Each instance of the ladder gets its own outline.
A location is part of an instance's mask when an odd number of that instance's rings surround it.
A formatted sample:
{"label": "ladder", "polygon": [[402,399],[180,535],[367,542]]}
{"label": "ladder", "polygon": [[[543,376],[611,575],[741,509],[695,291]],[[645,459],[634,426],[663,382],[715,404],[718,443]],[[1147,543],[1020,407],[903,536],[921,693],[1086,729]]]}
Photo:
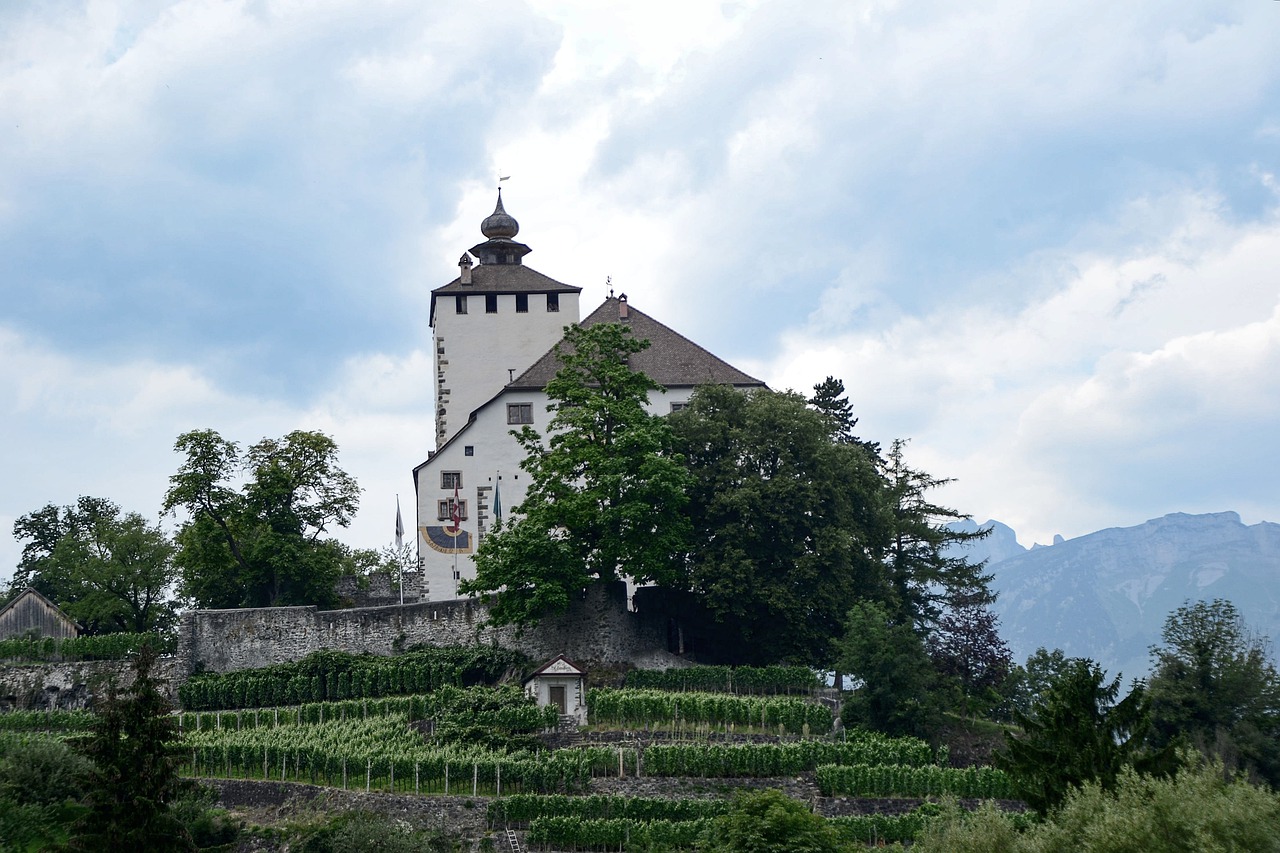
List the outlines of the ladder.
{"label": "ladder", "polygon": [[515,831],[511,829],[506,829],[506,838],[512,853],[522,853],[522,849]]}

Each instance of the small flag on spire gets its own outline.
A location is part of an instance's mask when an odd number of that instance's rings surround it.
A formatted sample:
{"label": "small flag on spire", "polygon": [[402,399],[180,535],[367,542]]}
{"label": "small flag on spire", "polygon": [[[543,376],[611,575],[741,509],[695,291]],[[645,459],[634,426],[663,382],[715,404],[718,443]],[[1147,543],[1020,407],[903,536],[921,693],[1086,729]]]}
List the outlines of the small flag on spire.
{"label": "small flag on spire", "polygon": [[397,551],[400,551],[403,547],[403,541],[404,529],[399,502],[397,494],[396,503],[396,508],[395,539]]}

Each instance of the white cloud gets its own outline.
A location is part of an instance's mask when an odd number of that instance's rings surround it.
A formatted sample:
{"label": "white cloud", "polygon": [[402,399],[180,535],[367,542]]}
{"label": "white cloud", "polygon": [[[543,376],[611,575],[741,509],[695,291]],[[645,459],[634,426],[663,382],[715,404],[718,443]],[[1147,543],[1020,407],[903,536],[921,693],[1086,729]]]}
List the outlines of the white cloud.
{"label": "white cloud", "polygon": [[[1075,536],[1103,526],[1140,521],[1167,511],[1207,511],[1233,508],[1238,500],[1266,506],[1268,485],[1280,472],[1280,457],[1261,436],[1280,430],[1280,290],[1273,271],[1280,268],[1280,227],[1275,223],[1232,225],[1219,216],[1212,198],[1171,197],[1146,204],[1178,212],[1159,247],[1132,257],[1105,257],[1096,253],[1065,259],[1057,287],[1028,305],[944,305],[921,317],[903,317],[877,332],[832,334],[818,320],[786,333],[784,354],[756,368],[776,385],[806,389],[827,374],[842,376],[870,438],[915,437],[910,453],[927,471],[960,479],[947,493],[962,509],[1009,523],[1030,538],[1046,541],[1057,531]],[[1280,518],[1280,503],[1271,499],[1268,514]]]}

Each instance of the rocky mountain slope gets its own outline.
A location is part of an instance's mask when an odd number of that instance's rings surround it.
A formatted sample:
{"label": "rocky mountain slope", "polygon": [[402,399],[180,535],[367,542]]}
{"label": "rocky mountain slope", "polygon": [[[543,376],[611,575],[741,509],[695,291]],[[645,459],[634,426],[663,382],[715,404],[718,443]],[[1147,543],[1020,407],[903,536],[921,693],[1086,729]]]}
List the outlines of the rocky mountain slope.
{"label": "rocky mountain slope", "polygon": [[[1148,647],[1159,642],[1162,625],[1170,612],[1188,600],[1228,599],[1238,607],[1253,630],[1280,644],[1280,524],[1265,522],[1246,526],[1234,511],[1199,515],[1175,513],[1129,528],[1111,528],[1069,540],[1056,537],[1054,545],[1025,548],[1017,543],[1013,529],[994,521],[981,525],[994,527],[992,536],[971,545],[966,552],[973,559],[989,559],[1002,634],[1019,662],[1039,647],[1060,648],[1070,655],[1089,657],[1101,663],[1112,675],[1122,671],[1126,679],[1145,675],[1149,668]],[[979,527],[968,521],[967,530]]]}

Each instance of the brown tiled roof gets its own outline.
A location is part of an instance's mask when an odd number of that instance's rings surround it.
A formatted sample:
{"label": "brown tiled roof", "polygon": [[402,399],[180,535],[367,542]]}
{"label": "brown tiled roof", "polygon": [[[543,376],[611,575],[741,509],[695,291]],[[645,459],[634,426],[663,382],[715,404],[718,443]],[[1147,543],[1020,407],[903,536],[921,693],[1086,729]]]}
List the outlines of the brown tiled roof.
{"label": "brown tiled roof", "polygon": [[559,282],[522,264],[479,264],[472,269],[472,284],[464,285],[457,279],[432,291],[433,296],[476,293],[557,293],[561,292],[574,293],[580,292],[581,288]]}
{"label": "brown tiled roof", "polygon": [[[744,373],[678,333],[628,304],[626,322],[635,338],[651,342],[648,348],[632,355],[630,361],[632,368],[645,374],[663,387],[692,387],[705,384],[724,384],[736,386],[764,386],[763,382]],[[506,390],[543,389],[562,365],[553,348],[507,386]],[[618,322],[622,300],[611,297],[581,322],[582,327],[598,323]]]}

